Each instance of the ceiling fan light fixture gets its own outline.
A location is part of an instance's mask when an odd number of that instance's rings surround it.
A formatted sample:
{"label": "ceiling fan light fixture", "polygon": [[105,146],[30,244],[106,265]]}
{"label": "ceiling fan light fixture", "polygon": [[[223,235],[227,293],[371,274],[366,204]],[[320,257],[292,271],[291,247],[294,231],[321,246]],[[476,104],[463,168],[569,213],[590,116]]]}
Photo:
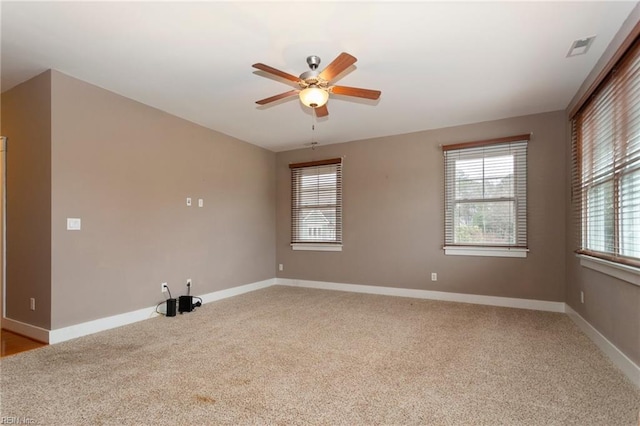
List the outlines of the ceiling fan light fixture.
{"label": "ceiling fan light fixture", "polygon": [[300,91],[299,96],[302,103],[306,106],[312,108],[316,108],[324,106],[328,102],[329,94],[327,90],[318,87],[314,85],[310,85],[310,86]]}
{"label": "ceiling fan light fixture", "polygon": [[326,106],[330,94],[375,100],[379,99],[381,92],[377,90],[366,89],[354,87],[331,85],[331,81],[338,77],[355,63],[358,59],[343,51],[326,67],[321,72],[317,69],[321,59],[316,55],[308,56],[307,60],[310,70],[303,73],[298,77],[261,63],[252,64],[252,67],[276,77],[296,83],[300,89],[296,89],[256,101],[257,105],[265,105],[282,99],[299,96],[300,102],[307,107],[315,109],[314,113],[315,117],[328,117],[328,110]]}

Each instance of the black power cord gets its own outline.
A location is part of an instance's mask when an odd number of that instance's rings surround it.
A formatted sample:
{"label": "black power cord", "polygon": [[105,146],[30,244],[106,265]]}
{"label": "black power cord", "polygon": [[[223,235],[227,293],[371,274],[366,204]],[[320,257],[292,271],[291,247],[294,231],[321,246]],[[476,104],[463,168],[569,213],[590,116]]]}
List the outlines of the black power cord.
{"label": "black power cord", "polygon": [[166,284],[164,284],[164,288],[166,288],[169,295],[169,299],[171,299],[172,298],[170,290],[168,285]]}
{"label": "black power cord", "polygon": [[166,303],[166,301],[164,301],[159,303],[158,303],[155,309],[155,312],[158,314],[166,316],[166,313],[158,311],[159,306],[161,306],[161,305]]}

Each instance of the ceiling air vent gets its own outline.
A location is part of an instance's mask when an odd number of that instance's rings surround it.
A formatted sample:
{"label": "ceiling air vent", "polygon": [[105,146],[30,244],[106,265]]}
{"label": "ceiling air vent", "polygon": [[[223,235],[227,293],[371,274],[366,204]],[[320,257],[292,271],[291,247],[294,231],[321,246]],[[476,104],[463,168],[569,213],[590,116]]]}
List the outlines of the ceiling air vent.
{"label": "ceiling air vent", "polygon": [[592,36],[586,38],[575,40],[572,44],[567,55],[569,57],[586,54],[593,42],[596,36]]}

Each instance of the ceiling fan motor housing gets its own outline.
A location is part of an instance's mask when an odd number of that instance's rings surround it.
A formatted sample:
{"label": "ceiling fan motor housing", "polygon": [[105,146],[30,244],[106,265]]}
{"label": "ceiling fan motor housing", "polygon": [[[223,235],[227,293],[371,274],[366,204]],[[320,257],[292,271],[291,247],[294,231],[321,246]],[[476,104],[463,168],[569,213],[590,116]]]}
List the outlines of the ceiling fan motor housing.
{"label": "ceiling fan motor housing", "polygon": [[300,77],[299,85],[304,88],[313,85],[317,85],[321,87],[326,88],[328,84],[328,82],[319,77],[319,71],[308,71],[301,74]]}
{"label": "ceiling fan motor housing", "polygon": [[307,57],[306,61],[308,64],[311,70],[316,70],[318,67],[321,61],[320,57],[316,55],[312,55]]}
{"label": "ceiling fan motor housing", "polygon": [[308,56],[306,60],[309,66],[310,70],[303,73],[299,76],[301,81],[299,83],[302,88],[313,86],[321,87],[326,89],[328,82],[323,80],[319,77],[320,72],[317,69],[321,61],[320,57],[316,55]]}

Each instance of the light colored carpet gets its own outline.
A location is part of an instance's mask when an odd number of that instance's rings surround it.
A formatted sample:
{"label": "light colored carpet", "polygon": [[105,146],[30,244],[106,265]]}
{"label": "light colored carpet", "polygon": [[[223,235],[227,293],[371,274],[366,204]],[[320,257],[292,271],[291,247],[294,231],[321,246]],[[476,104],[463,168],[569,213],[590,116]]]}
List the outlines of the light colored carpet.
{"label": "light colored carpet", "polygon": [[79,425],[120,424],[307,424],[538,425],[638,425],[640,391],[628,381],[578,328],[563,314],[413,299],[276,286],[202,306],[193,312],[172,318],[158,318],[1,359],[1,415],[33,420],[39,424]]}

